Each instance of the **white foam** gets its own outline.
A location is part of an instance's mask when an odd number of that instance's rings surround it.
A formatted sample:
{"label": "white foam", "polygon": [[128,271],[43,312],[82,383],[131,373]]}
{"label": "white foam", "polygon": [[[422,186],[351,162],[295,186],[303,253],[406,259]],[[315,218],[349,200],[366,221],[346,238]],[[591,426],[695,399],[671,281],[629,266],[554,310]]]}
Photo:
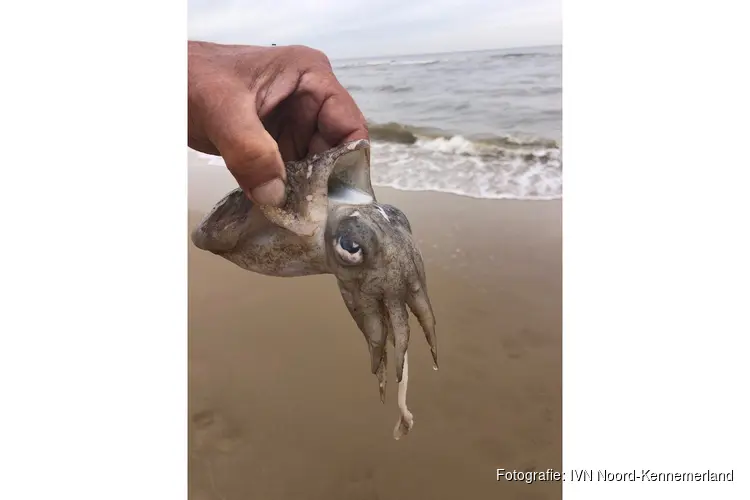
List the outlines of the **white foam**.
{"label": "white foam", "polygon": [[555,149],[502,150],[497,146],[477,144],[457,135],[449,139],[421,139],[412,145],[378,142],[374,142],[372,157],[374,162],[371,172],[373,184],[377,186],[385,186],[408,191],[438,191],[477,198],[498,199],[518,199],[541,200],[557,199],[562,197],[562,170],[559,151]]}
{"label": "white foam", "polygon": [[415,145],[429,151],[433,151],[441,153],[454,154],[476,154],[477,150],[475,144],[461,136],[454,136],[450,138],[438,138],[429,140],[421,139],[416,142]]}
{"label": "white foam", "polygon": [[[412,145],[376,141],[372,143],[372,153],[373,165],[371,170],[372,184],[407,191],[437,191],[476,198],[544,200],[562,198],[562,163],[560,150],[556,148],[545,148],[529,144],[515,149],[502,149],[498,146],[479,144],[460,136],[448,138],[420,139]],[[328,195],[334,199],[353,204],[365,204],[371,202],[371,198],[365,193],[349,189],[338,188]],[[193,152],[212,166],[226,166],[221,157]]]}
{"label": "white foam", "polygon": [[222,166],[226,167],[226,164],[221,156],[212,155],[201,152],[195,150],[189,149],[189,151],[200,159],[205,161],[207,165],[212,166]]}

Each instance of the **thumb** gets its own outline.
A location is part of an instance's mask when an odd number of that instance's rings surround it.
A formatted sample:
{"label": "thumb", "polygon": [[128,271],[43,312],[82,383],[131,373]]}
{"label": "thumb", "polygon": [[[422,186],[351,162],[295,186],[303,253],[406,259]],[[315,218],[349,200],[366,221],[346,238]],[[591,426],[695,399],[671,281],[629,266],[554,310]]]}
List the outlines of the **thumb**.
{"label": "thumb", "polygon": [[285,200],[285,189],[286,173],[277,143],[264,127],[257,113],[254,94],[243,89],[225,97],[214,106],[206,124],[206,133],[221,154],[229,170],[248,197],[258,204],[265,205],[282,206]]}

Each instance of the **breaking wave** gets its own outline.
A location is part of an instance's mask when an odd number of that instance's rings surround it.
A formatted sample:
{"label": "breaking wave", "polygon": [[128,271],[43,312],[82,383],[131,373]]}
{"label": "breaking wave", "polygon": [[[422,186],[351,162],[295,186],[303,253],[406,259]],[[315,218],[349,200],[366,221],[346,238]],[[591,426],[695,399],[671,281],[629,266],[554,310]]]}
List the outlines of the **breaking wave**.
{"label": "breaking wave", "polygon": [[[372,166],[371,173],[373,185],[389,187],[409,191],[437,191],[478,198],[544,200],[562,198],[562,160],[560,147],[555,140],[533,137],[491,136],[473,136],[451,135],[436,129],[412,127],[395,123],[368,125],[372,144]],[[212,165],[225,165],[220,157],[201,154]]]}
{"label": "breaking wave", "polygon": [[[436,128],[411,126],[393,122],[382,124],[368,123],[370,139],[409,144],[413,144],[421,138],[426,139],[449,139],[455,136]],[[532,147],[555,148],[559,149],[559,146],[555,140],[532,137],[493,136],[487,135],[478,135],[471,138],[473,142],[479,145],[492,145],[511,149],[516,148],[527,148]]]}
{"label": "breaking wave", "polygon": [[560,148],[555,140],[533,137],[452,135],[438,129],[412,127],[396,123],[382,124],[369,124],[373,150],[372,180],[375,185],[391,187],[404,190],[421,191],[425,190],[444,192],[479,198],[553,199],[562,197],[562,161]]}

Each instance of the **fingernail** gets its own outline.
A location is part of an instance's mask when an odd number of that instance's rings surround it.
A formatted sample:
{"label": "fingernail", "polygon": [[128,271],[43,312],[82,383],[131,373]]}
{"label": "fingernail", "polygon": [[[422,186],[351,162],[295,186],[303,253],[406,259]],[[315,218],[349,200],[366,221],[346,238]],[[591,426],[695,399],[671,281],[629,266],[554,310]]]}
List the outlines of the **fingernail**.
{"label": "fingernail", "polygon": [[251,190],[250,195],[255,202],[262,205],[270,205],[279,207],[284,204],[286,195],[284,182],[280,179],[276,178]]}

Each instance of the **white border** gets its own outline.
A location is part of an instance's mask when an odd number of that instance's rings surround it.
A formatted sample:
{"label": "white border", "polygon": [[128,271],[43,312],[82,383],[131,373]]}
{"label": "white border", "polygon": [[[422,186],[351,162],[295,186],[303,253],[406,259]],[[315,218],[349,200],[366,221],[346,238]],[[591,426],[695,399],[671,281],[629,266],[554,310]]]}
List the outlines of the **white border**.
{"label": "white border", "polygon": [[[3,388],[0,498],[186,498],[186,333],[185,6],[183,2],[48,2],[2,4],[2,175],[0,205],[6,221],[0,234],[2,303],[0,379]],[[683,470],[735,469],[735,483],[564,483],[569,498],[748,498],[748,269],[748,102],[746,4],[739,2],[588,2],[568,0],[565,6],[564,102],[565,196],[564,468]]]}
{"label": "white border", "polygon": [[186,335],[186,5],[183,1],[149,2],[142,0],[115,3],[75,0],[63,2],[5,2],[0,9],[2,161],[0,200],[4,221],[1,239],[0,399],[0,498],[176,499],[187,498]]}
{"label": "white border", "polygon": [[688,498],[748,498],[748,372],[750,225],[750,163],[745,152],[748,142],[748,83],[746,59],[748,11],[742,2],[590,2],[567,0],[564,10],[564,303],[563,410],[564,471],[575,469],[675,472],[735,470],[733,483],[666,482],[662,483],[564,483],[565,497],[579,499]]}

